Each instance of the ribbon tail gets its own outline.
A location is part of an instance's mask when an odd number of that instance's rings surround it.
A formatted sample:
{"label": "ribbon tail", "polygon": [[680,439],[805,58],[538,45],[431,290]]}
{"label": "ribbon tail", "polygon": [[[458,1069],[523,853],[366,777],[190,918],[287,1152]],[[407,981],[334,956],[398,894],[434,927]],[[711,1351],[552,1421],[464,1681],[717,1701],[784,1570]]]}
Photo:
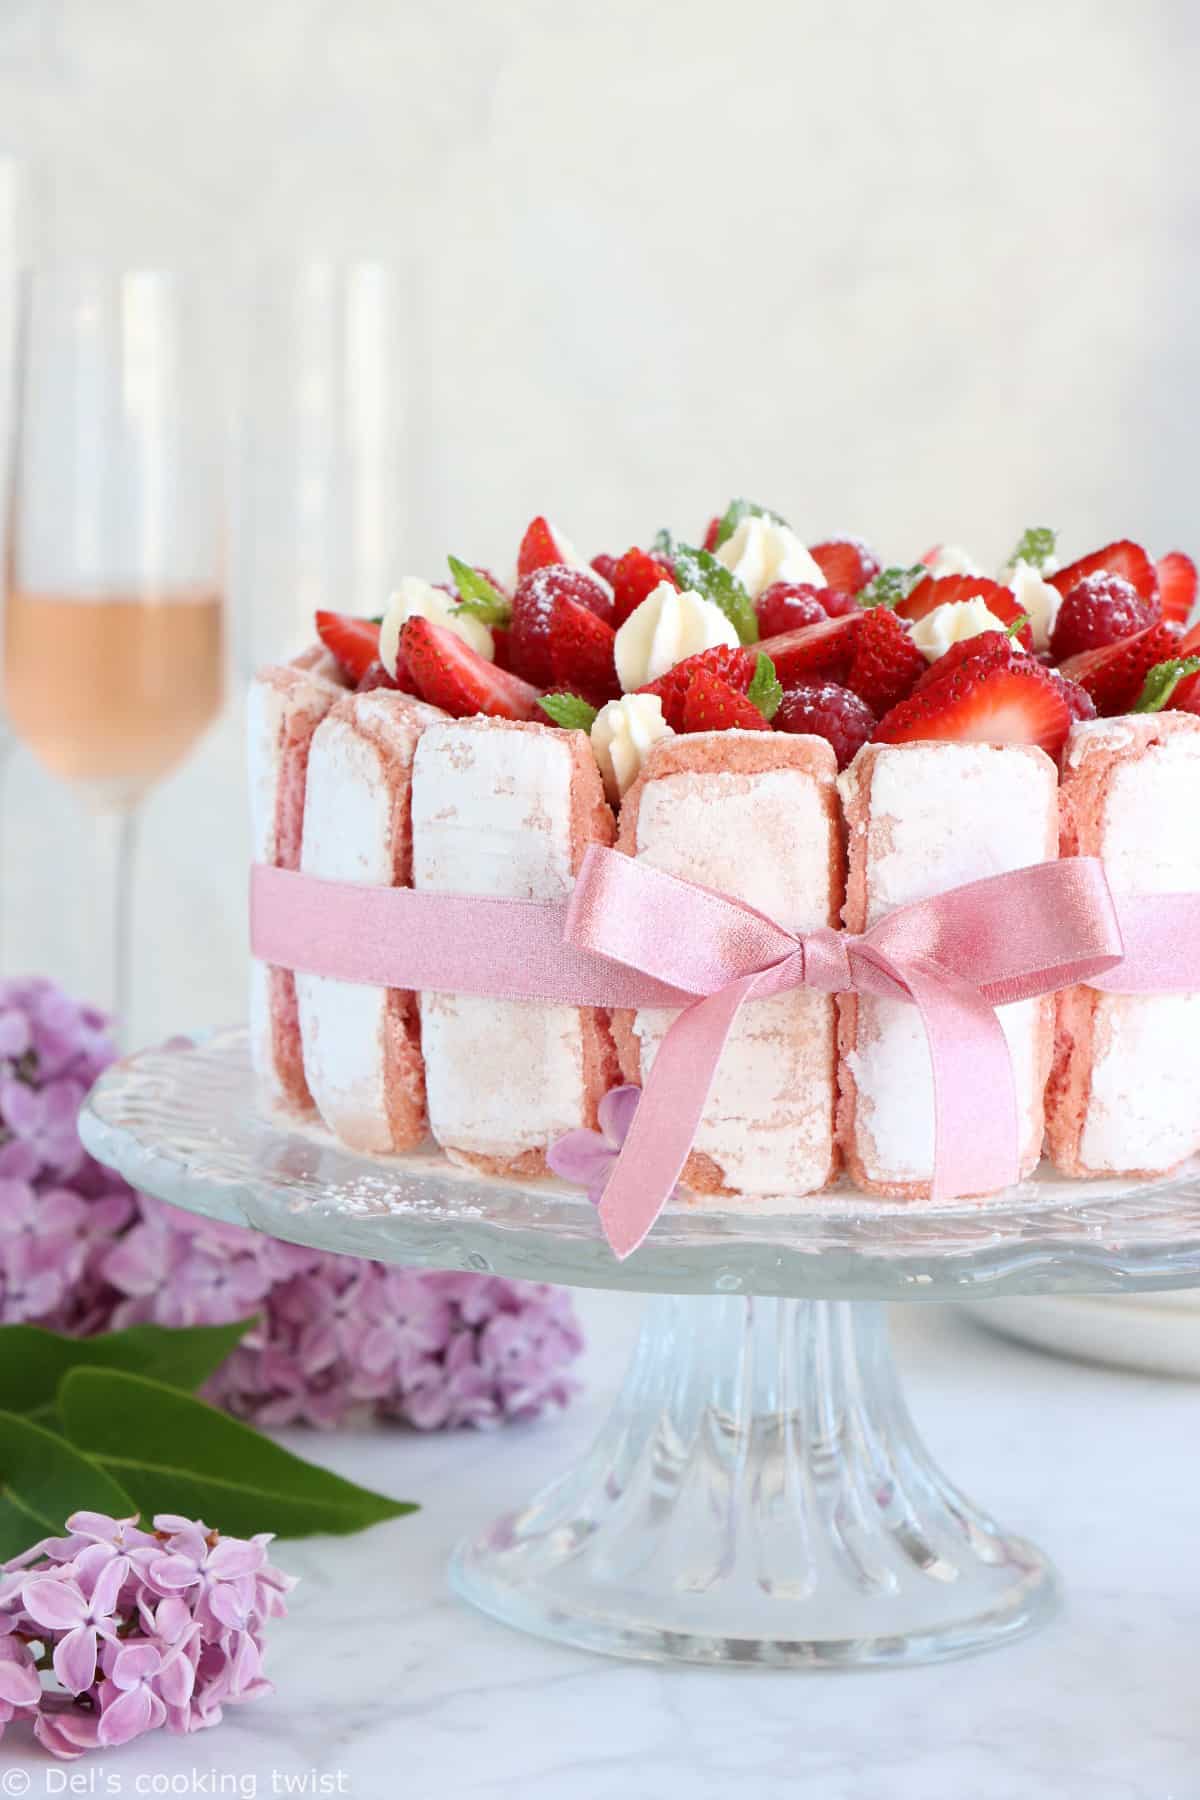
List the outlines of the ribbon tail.
{"label": "ribbon tail", "polygon": [[902,978],[919,1012],[926,1033],[932,1067],[935,1131],[932,1199],[944,1200],[999,1191],[1014,1184],[1020,1177],[1020,1132],[1015,1082],[1008,1042],[993,1006],[974,986],[940,966],[915,959],[904,962]]}
{"label": "ribbon tail", "polygon": [[675,1187],[691,1149],[727,1038],[743,1001],[751,995],[759,976],[752,973],[693,1003],[674,1019],[657,1051],[630,1128],[601,1198],[599,1212],[604,1233],[617,1259],[623,1260],[640,1246]]}

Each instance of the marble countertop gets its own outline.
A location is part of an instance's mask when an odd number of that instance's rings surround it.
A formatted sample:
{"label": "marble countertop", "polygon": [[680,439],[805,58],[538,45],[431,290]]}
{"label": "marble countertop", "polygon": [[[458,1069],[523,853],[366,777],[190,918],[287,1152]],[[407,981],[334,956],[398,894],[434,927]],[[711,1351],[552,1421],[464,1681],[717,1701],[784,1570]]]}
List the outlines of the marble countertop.
{"label": "marble countertop", "polygon": [[619,1380],[640,1310],[635,1297],[584,1293],[578,1299],[589,1330],[585,1393],[562,1419],[501,1433],[426,1437],[393,1431],[292,1439],[307,1454],[422,1505],[422,1512],[356,1538],[281,1544],[277,1561],[302,1577],[289,1618],[274,1627],[268,1659],[276,1696],[228,1713],[221,1728],[181,1740],[158,1735],[108,1757],[55,1766],[11,1733],[0,1751],[0,1794],[340,1794],[378,1800],[722,1800],[735,1791],[770,1800],[806,1793],[824,1800],[1185,1800],[1199,1794],[1200,1567],[1196,1555],[1196,1432],[1200,1402],[1193,1384],[1064,1362],[995,1338],[950,1311],[911,1305],[894,1318],[898,1354],[918,1424],[947,1472],[1013,1530],[1032,1538],[1057,1561],[1067,1598],[1061,1614],[1040,1636],[985,1656],[923,1669],[815,1674],[664,1668],[596,1657],[518,1635],[462,1606],[447,1592],[444,1563],[455,1540],[528,1495],[587,1445]]}

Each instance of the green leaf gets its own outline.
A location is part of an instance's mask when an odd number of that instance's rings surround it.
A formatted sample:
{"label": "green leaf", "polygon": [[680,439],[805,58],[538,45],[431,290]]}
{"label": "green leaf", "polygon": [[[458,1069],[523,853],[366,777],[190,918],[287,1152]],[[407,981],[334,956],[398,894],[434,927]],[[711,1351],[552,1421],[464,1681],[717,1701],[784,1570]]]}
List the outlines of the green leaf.
{"label": "green leaf", "polygon": [[118,1517],[134,1516],[139,1509],[128,1492],[95,1461],[47,1429],[11,1412],[0,1412],[0,1561],[14,1557],[45,1536],[63,1532],[66,1518],[75,1510],[92,1510]]}
{"label": "green leaf", "polygon": [[457,610],[473,616],[490,625],[506,626],[511,622],[512,610],[510,601],[479,571],[451,555],[447,560],[459,594]]}
{"label": "green leaf", "polygon": [[907,568],[891,567],[882,570],[858,594],[858,605],[865,607],[885,606],[892,609],[909,596],[922,579],[929,575],[929,569],[924,564],[916,564]]}
{"label": "green leaf", "polygon": [[758,709],[764,718],[769,721],[774,717],[783,697],[783,688],[778,680],[774,664],[769,656],[760,652],[757,657],[754,674],[748,689],[748,697]]}
{"label": "green leaf", "polygon": [[674,554],[675,574],[682,587],[696,592],[719,607],[733,625],[742,645],[756,643],[759,635],[757,620],[753,605],[745,589],[732,573],[710,552],[679,544]]}
{"label": "green leaf", "polygon": [[1136,713],[1148,714],[1158,712],[1166,708],[1181,681],[1200,672],[1200,657],[1172,658],[1149,669],[1139,698],[1131,710]]}
{"label": "green leaf", "polygon": [[1023,629],[1031,623],[1029,613],[1021,613],[1005,627],[1004,635],[1010,639],[1015,640]]}
{"label": "green leaf", "polygon": [[187,1328],[171,1328],[148,1324],[86,1338],[73,1338],[26,1324],[0,1326],[0,1409],[39,1416],[52,1413],[60,1380],[72,1368],[86,1366],[113,1367],[141,1373],[188,1392],[202,1385],[236,1347],[257,1320],[250,1318],[224,1325]]}
{"label": "green leaf", "polygon": [[568,692],[542,695],[537,703],[557,725],[570,729],[577,729],[589,732],[597,716],[597,709],[580,697]]}
{"label": "green leaf", "polygon": [[413,1505],[372,1492],[296,1456],[253,1429],[198,1400],[142,1376],[110,1370],[76,1369],[67,1374],[59,1388],[58,1403],[67,1437],[128,1490],[144,1516],[164,1510],[201,1517],[221,1531],[242,1536],[263,1530],[289,1538],[318,1532],[347,1533],[417,1510]]}
{"label": "green leaf", "polygon": [[672,558],[675,552],[675,545],[673,536],[670,530],[666,528],[660,528],[655,534],[651,547],[652,552]]}
{"label": "green leaf", "polygon": [[787,522],[781,515],[759,504],[742,498],[731,501],[719,522],[716,538],[717,549],[731,538],[739,525],[746,517],[765,518],[776,524],[787,527]]}
{"label": "green leaf", "polygon": [[1004,566],[1011,570],[1020,561],[1042,571],[1055,554],[1057,533],[1053,528],[1035,527],[1026,530]]}

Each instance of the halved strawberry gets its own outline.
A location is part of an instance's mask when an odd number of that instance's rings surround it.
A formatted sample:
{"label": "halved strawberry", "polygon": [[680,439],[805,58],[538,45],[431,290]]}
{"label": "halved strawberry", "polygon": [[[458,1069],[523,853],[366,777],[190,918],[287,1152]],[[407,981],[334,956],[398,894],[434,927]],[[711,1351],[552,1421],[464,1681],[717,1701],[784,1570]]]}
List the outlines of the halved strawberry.
{"label": "halved strawberry", "polygon": [[710,670],[701,668],[694,672],[685,692],[683,702],[682,729],[688,733],[731,729],[770,730],[770,725],[756,706],[745,694]]}
{"label": "halved strawberry", "polygon": [[617,628],[628,618],[651,592],[665,580],[678,587],[673,570],[666,561],[633,546],[621,557],[612,576],[613,598],[612,624]]}
{"label": "halved strawberry", "polygon": [[660,677],[642,687],[638,692],[655,694],[661,699],[664,719],[675,731],[684,731],[684,700],[691,681],[700,673],[710,674],[745,695],[754,674],[758,652],[763,646],[757,646],[752,650],[740,647],[718,646],[684,659]]}
{"label": "halved strawberry", "polygon": [[938,741],[1037,745],[1057,757],[1071,724],[1071,714],[1057,680],[1031,658],[994,662],[985,656],[964,661],[947,675],[910,695],[883,718],[874,733],[873,742],[896,744],[927,740]]}
{"label": "halved strawberry", "polygon": [[517,562],[517,574],[520,579],[540,567],[565,562],[564,548],[560,545],[548,520],[543,515],[536,516],[527,528],[520,545]]}
{"label": "halved strawberry", "polygon": [[810,547],[809,553],[821,569],[829,586],[855,595],[880,572],[882,566],[878,556],[860,539],[842,538],[829,540]]}
{"label": "halved strawberry", "polygon": [[829,680],[844,685],[852,661],[856,635],[867,612],[858,608],[852,613],[788,632],[760,642],[755,648],[771,657],[778,679],[785,688],[813,680]]}
{"label": "halved strawberry", "polygon": [[1062,676],[1077,683],[1088,692],[1101,716],[1114,716],[1128,710],[1138,699],[1147,673],[1155,664],[1184,653],[1177,628],[1159,622],[1115,643],[1072,656],[1059,666]]}
{"label": "halved strawberry", "polygon": [[520,580],[512,600],[512,619],[508,648],[514,670],[526,679],[545,689],[556,679],[551,658],[551,643],[564,607],[571,606],[590,612],[606,624],[612,612],[609,591],[591,571],[557,562],[534,570]]}
{"label": "halved strawberry", "polygon": [[1183,552],[1173,551],[1158,560],[1156,571],[1164,621],[1185,624],[1190,616],[1197,594],[1197,569],[1193,560]]}
{"label": "halved strawberry", "polygon": [[1064,597],[1087,576],[1102,571],[1119,575],[1128,580],[1143,599],[1151,601],[1158,593],[1158,579],[1154,566],[1144,550],[1130,540],[1119,540],[1072,563],[1048,576],[1048,580]]}
{"label": "halved strawberry", "polygon": [[879,717],[911,692],[927,667],[926,659],[912,640],[910,632],[889,608],[878,607],[862,612],[854,638],[853,653],[845,685],[867,703]]}
{"label": "halved strawberry", "polygon": [[537,708],[537,689],[484,659],[455,634],[418,615],[407,620],[400,633],[400,650],[422,698],[456,718],[480,714],[523,721],[541,716]]}
{"label": "halved strawberry", "polygon": [[1185,633],[1173,654],[1181,656],[1200,654],[1200,620]]}
{"label": "halved strawberry", "polygon": [[[952,575],[939,578],[928,576],[921,580],[908,596],[894,607],[897,615],[914,622],[926,616],[942,604],[960,604],[976,598],[982,599],[990,613],[1003,624],[1011,624],[1021,617],[1021,612],[1010,589],[987,577],[966,575]],[[1032,649],[1032,632],[1029,625],[1024,625],[1018,636],[1027,649]]]}
{"label": "halved strawberry", "polygon": [[598,706],[619,697],[621,691],[615,668],[615,633],[612,627],[586,607],[566,598],[560,598],[555,605],[549,641],[550,682],[556,691],[568,690],[579,694]]}
{"label": "halved strawberry", "polygon": [[327,611],[318,611],[314,618],[319,639],[333,655],[350,683],[356,686],[379,656],[380,624],[375,621]]}
{"label": "halved strawberry", "polygon": [[1000,631],[987,631],[954,643],[936,660],[930,664],[918,681],[914,691],[920,691],[949,674],[962,663],[982,659],[1006,663],[1016,658],[1028,655],[1022,646],[1016,645],[1008,634]]}

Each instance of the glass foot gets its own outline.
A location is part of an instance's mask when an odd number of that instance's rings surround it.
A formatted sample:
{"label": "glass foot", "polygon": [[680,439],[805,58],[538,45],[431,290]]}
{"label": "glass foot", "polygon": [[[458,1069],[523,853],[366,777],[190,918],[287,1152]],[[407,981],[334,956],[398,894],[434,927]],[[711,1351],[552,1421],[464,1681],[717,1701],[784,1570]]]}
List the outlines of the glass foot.
{"label": "glass foot", "polygon": [[1037,1550],[1004,1534],[940,1474],[915,1433],[895,1377],[882,1309],[877,1303],[674,1296],[651,1300],[631,1368],[613,1412],[584,1463],[454,1554],[450,1577],[460,1596],[513,1627],[593,1650],[642,1659],[786,1667],[876,1666],[933,1661],[985,1649],[1025,1634],[1049,1616],[1055,1604],[1054,1570]]}

